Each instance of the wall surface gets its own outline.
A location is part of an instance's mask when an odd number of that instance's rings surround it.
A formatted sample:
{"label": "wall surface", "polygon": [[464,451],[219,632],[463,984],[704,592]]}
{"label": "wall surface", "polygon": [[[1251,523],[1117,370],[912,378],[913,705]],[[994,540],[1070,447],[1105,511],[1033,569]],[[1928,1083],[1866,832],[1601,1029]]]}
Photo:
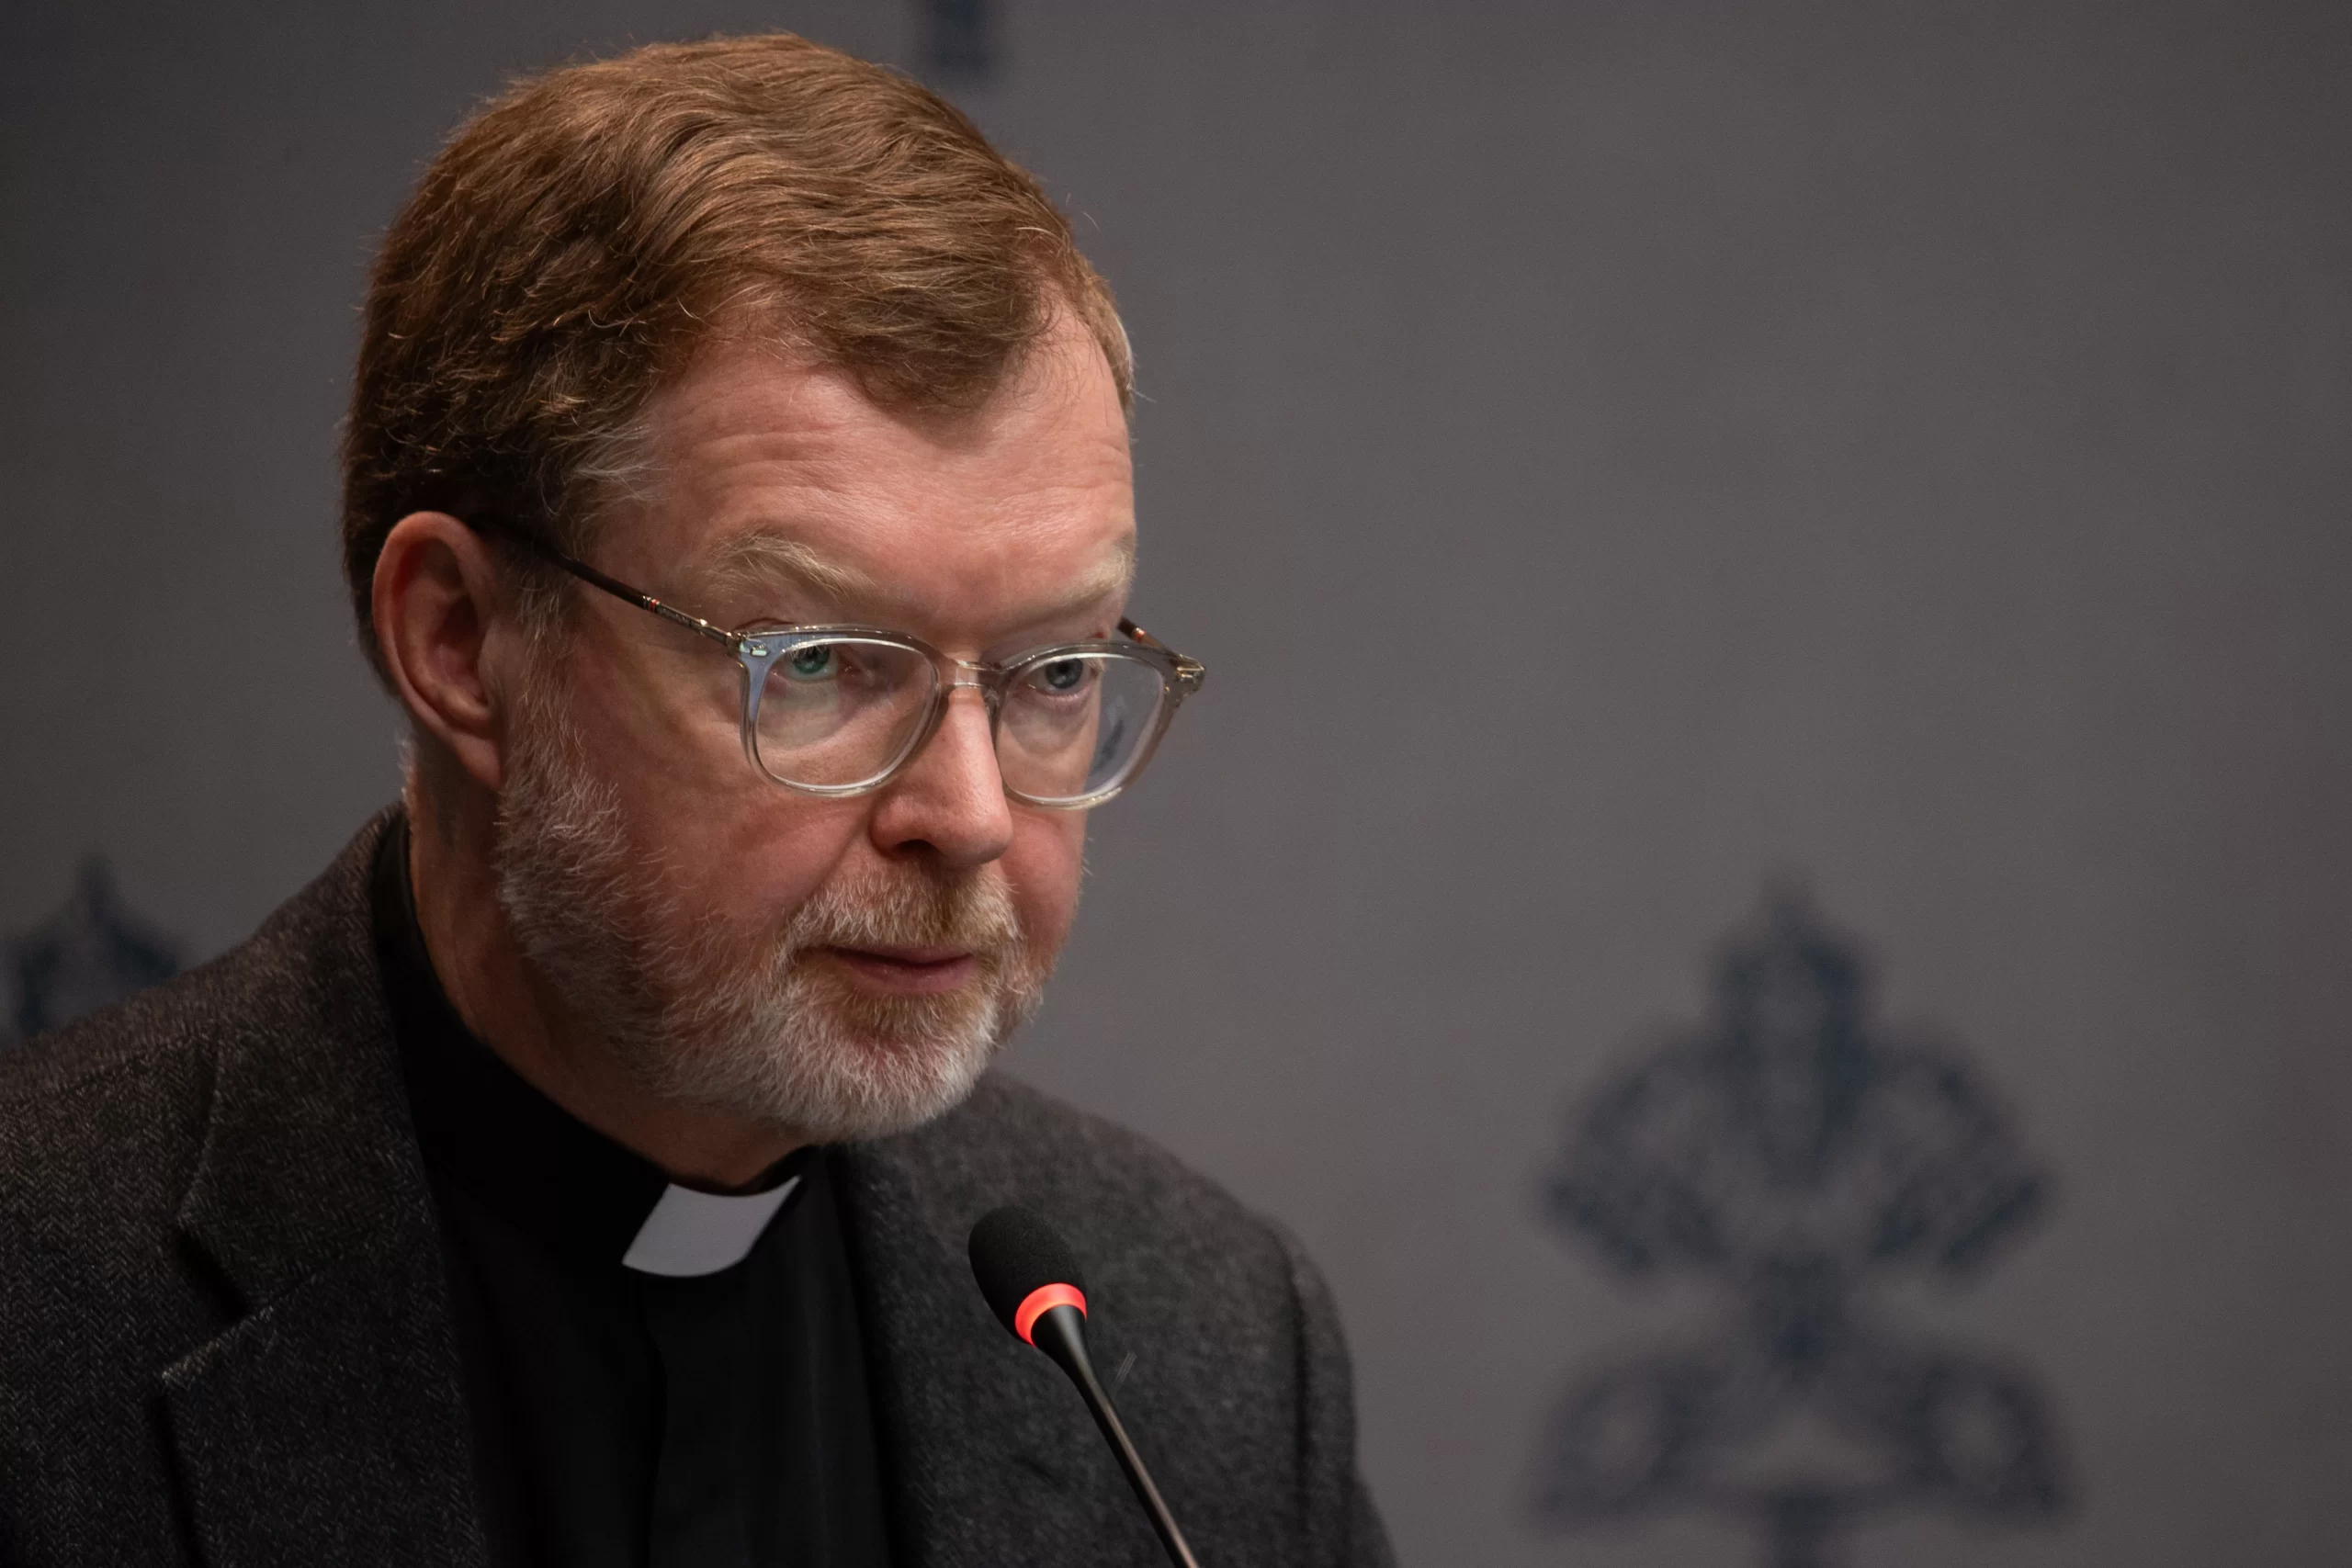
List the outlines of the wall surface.
{"label": "wall surface", "polygon": [[[2352,1475],[2352,11],[2315,5],[1006,4],[959,98],[1075,212],[1139,346],[1144,621],[1213,669],[1141,791],[1098,818],[1087,915],[1018,1068],[1155,1134],[1302,1233],[1334,1280],[1357,1351],[1365,1462],[1409,1562],[1741,1564],[1846,1548],[1851,1563],[2316,1564],[2342,1560]],[[923,70],[921,18],[892,5],[17,5],[0,28],[0,932],[33,929],[103,852],[128,905],[196,956],[237,941],[394,788],[396,725],[353,651],[333,549],[333,446],[368,246],[441,133],[511,71],[652,38],[780,25]],[[1840,991],[1829,948],[1860,955],[1863,989]]]}

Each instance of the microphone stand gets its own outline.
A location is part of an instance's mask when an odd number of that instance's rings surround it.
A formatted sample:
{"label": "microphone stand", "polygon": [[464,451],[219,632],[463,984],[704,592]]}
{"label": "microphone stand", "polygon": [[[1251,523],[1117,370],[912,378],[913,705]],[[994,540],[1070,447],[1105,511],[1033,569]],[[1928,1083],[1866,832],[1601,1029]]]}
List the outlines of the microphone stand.
{"label": "microphone stand", "polygon": [[1200,1568],[1116,1414],[1091,1365],[1083,1337],[1084,1315],[1077,1307],[1065,1304],[1049,1308],[1036,1318],[1031,1329],[1031,1342],[1059,1364],[1078,1388],[1098,1427],[1112,1448],[1149,1520],[1176,1568]]}

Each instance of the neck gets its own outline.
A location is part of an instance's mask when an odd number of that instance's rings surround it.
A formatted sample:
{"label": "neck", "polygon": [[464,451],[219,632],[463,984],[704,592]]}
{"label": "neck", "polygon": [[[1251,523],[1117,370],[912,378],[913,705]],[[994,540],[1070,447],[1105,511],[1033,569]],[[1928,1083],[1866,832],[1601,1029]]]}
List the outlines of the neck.
{"label": "neck", "polygon": [[771,1122],[654,1096],[629,1072],[603,1036],[541,978],[517,942],[495,892],[493,800],[469,782],[455,801],[438,798],[413,773],[406,794],[411,822],[409,871],[422,934],[436,977],[463,1022],[524,1079],[578,1120],[650,1161],[679,1184],[717,1191],[743,1188],[798,1146],[801,1142]]}

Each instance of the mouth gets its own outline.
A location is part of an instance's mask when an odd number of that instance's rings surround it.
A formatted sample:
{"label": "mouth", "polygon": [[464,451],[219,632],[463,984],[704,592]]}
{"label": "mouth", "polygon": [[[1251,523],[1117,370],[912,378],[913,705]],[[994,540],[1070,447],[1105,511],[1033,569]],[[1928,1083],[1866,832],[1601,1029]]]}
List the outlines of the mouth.
{"label": "mouth", "polygon": [[953,948],[861,949],[832,947],[820,950],[864,983],[878,989],[907,995],[925,995],[955,990],[972,981],[978,974],[981,960],[968,950]]}

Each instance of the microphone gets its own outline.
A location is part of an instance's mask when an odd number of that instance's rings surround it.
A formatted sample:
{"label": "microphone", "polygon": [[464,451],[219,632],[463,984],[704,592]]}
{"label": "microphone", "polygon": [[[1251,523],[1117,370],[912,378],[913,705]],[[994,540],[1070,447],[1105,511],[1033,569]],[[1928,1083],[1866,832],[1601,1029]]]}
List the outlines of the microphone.
{"label": "microphone", "polygon": [[1117,1459],[1160,1540],[1177,1568],[1199,1567],[1093,1371],[1084,1339],[1086,1306],[1075,1258],[1067,1242],[1049,1224],[1030,1210],[1009,1205],[989,1213],[972,1229],[968,1248],[971,1266],[983,1295],[1007,1329],[1052,1358],[1071,1379]]}

